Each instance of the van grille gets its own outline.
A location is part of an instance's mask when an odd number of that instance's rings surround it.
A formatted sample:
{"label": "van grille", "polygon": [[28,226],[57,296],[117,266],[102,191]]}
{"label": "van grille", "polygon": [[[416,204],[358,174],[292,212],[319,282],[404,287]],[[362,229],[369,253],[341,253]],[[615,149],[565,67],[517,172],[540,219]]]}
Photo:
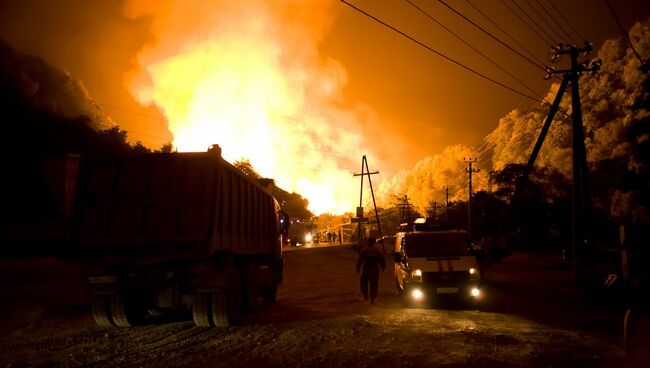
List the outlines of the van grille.
{"label": "van grille", "polygon": [[454,271],[450,272],[423,272],[423,283],[431,283],[437,285],[445,286],[448,285],[453,286],[457,286],[461,284],[469,281],[469,273],[466,271]]}

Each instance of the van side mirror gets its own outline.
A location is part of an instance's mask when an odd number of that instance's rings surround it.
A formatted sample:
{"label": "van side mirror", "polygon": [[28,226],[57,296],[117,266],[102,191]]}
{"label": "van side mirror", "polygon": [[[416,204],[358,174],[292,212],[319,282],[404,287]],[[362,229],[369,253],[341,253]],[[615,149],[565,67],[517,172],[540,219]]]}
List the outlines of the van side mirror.
{"label": "van side mirror", "polygon": [[397,263],[401,263],[402,261],[402,257],[401,253],[397,252],[395,253],[394,254],[394,262]]}
{"label": "van side mirror", "polygon": [[279,229],[281,234],[285,236],[287,236],[289,232],[290,222],[290,220],[288,214],[281,212],[279,218]]}

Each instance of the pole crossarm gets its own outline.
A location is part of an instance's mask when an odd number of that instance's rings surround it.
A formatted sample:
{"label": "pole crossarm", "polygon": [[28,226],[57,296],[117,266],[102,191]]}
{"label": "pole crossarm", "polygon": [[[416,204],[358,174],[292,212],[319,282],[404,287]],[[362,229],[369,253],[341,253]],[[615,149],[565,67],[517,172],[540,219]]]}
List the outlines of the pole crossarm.
{"label": "pole crossarm", "polygon": [[602,62],[598,59],[578,61],[583,54],[590,53],[593,49],[592,44],[586,41],[583,47],[572,45],[559,44],[551,49],[554,53],[552,62],[559,62],[565,54],[570,56],[570,69],[560,70],[553,68],[547,68],[547,78],[555,74],[563,74],[562,82],[552,106],[520,180],[517,185],[513,201],[517,198],[533,167],[551,123],[559,107],[560,102],[570,82],[571,86],[571,100],[573,181],[572,218],[572,250],[574,281],[577,285],[582,283],[585,269],[588,265],[583,263],[593,249],[589,228],[591,207],[589,192],[589,172],[586,157],[585,137],[582,116],[579,86],[579,77],[586,72],[593,76],[600,70]]}
{"label": "pole crossarm", "polygon": [[[374,175],[379,174],[379,171],[370,172],[368,165],[367,159],[366,155],[363,155],[361,165],[361,173],[356,173],[352,175],[355,177],[361,176],[361,181],[360,196],[359,207],[362,211],[363,207],[363,178],[367,176],[371,192],[376,221],[370,223],[376,223],[378,228],[380,240],[382,245],[382,249],[383,253],[386,253],[381,229],[381,225],[375,199],[373,186],[372,185],[371,176]],[[369,223],[367,218],[360,216],[358,222],[359,220],[358,233],[358,238],[361,239],[361,223],[365,222]]]}
{"label": "pole crossarm", "polygon": [[359,173],[353,174],[354,177],[365,175],[372,175],[379,174],[379,172],[377,171],[373,171],[375,172]]}

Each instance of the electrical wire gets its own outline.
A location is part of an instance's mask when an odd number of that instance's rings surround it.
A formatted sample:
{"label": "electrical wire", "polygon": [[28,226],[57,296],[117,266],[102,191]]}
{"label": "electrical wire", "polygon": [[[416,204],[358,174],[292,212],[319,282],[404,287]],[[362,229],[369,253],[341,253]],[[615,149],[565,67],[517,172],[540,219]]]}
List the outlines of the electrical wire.
{"label": "electrical wire", "polygon": [[545,43],[552,47],[553,46],[552,42],[550,43],[545,39],[527,22],[523,19],[519,13],[518,13],[513,9],[503,0],[499,0],[502,4],[505,7],[514,15],[537,36],[541,40]]}
{"label": "electrical wire", "polygon": [[552,46],[557,42],[554,42],[553,37],[530,16],[517,2],[518,1],[511,0],[512,4],[516,7],[536,26],[538,30],[541,30],[544,35],[549,38],[545,38],[546,42],[551,46]]}
{"label": "electrical wire", "polygon": [[545,63],[535,56],[531,51],[518,41],[506,31],[502,28],[487,15],[482,11],[474,4],[469,0],[464,0],[472,7],[487,20],[504,34],[509,38],[532,58],[536,61],[541,65]]}
{"label": "electrical wire", "polygon": [[508,86],[467,66],[460,62],[436,50],[411,36],[378,18],[357,7],[345,0],[338,0],[358,12],[401,35],[422,47],[449,61],[466,70],[480,77],[506,89],[516,94],[538,102],[544,103],[544,101]]}
{"label": "electrical wire", "polygon": [[120,111],[129,113],[131,114],[140,116],[155,120],[164,121],[162,122],[167,122],[167,120],[163,118],[153,116],[137,112],[123,108],[109,104],[104,103],[100,102],[95,102],[102,107],[106,107]]}
{"label": "electrical wire", "polygon": [[535,1],[543,10],[548,16],[557,26],[564,34],[567,38],[567,40],[568,40],[576,44],[580,42],[575,40],[569,32],[565,30],[565,29],[555,18],[543,4],[540,0],[535,0]]}
{"label": "electrical wire", "polygon": [[542,99],[542,96],[527,84],[504,68],[482,52],[468,42],[452,30],[450,29],[440,22],[427,12],[418,6],[410,0],[404,0],[417,9],[417,10],[451,34],[481,56],[486,60],[496,67],[522,86],[527,89],[540,99]]}
{"label": "electrical wire", "polygon": [[563,14],[557,7],[554,3],[553,0],[547,0],[548,2],[551,6],[569,26],[572,30],[577,36],[579,40],[585,41],[587,39],[581,35],[572,24]]}
{"label": "electrical wire", "polygon": [[630,38],[628,33],[623,26],[619,19],[615,10],[608,0],[604,0],[604,1],[608,8],[618,27],[635,55],[641,63],[643,65],[645,62],[641,57],[635,48]]}
{"label": "electrical wire", "polygon": [[439,0],[440,4],[441,3],[458,15],[490,37],[502,45],[521,57],[533,65],[542,70],[546,71],[545,67],[535,62],[529,58],[513,48],[489,32],[479,25],[474,22],[451,6],[444,1],[443,0]]}
{"label": "electrical wire", "polygon": [[523,0],[526,4],[544,24],[558,39],[558,40],[563,41],[567,43],[568,39],[567,39],[556,30],[546,19],[528,0]]}

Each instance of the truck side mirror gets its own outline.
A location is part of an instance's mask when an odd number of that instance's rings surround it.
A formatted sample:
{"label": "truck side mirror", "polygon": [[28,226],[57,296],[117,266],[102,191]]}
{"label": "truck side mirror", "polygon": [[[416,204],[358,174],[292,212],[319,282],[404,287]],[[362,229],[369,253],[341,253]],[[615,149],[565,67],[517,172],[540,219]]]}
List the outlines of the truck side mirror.
{"label": "truck side mirror", "polygon": [[397,252],[395,253],[394,254],[394,262],[397,263],[401,263],[402,261],[402,257],[401,253]]}

